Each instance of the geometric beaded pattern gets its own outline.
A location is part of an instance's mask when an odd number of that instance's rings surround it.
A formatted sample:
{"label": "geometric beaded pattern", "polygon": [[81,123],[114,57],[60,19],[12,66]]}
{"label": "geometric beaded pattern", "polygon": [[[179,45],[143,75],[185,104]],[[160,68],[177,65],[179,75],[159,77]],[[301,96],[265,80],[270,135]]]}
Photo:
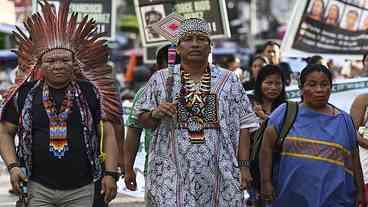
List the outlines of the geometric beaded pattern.
{"label": "geometric beaded pattern", "polygon": [[196,32],[200,32],[206,34],[208,37],[211,31],[209,24],[205,20],[197,18],[188,18],[190,19],[185,19],[180,26],[180,27],[177,32],[177,44],[187,33]]}

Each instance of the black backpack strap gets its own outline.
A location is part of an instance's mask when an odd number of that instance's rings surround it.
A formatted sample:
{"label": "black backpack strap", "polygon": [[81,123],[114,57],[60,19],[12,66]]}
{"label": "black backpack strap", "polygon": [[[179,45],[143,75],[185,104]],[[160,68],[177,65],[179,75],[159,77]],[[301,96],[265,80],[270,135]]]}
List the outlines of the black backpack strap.
{"label": "black backpack strap", "polygon": [[298,102],[288,101],[286,103],[286,111],[284,116],[283,125],[282,127],[278,138],[278,142],[277,142],[279,146],[282,146],[283,143],[296,118],[296,116],[298,112]]}

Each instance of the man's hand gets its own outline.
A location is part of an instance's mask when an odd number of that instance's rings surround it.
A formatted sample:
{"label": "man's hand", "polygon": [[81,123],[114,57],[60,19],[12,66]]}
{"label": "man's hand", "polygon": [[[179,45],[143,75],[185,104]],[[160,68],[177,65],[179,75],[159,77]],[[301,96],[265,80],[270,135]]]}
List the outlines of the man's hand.
{"label": "man's hand", "polygon": [[271,203],[275,198],[275,196],[273,186],[271,182],[272,181],[266,181],[261,183],[261,199],[267,202],[267,203]]}
{"label": "man's hand", "polygon": [[104,176],[102,179],[101,186],[102,184],[102,189],[100,193],[103,194],[104,194],[104,199],[105,203],[108,203],[116,197],[117,193],[117,186],[115,181],[113,177],[111,176]]}
{"label": "man's hand", "polygon": [[11,169],[9,173],[10,173],[10,180],[12,187],[16,193],[20,193],[20,183],[23,182],[27,182],[28,180],[26,176],[22,173],[21,168],[17,167],[15,167]]}
{"label": "man's hand", "polygon": [[154,118],[161,119],[166,116],[173,117],[175,117],[176,113],[176,103],[162,102],[159,106],[152,111],[152,117]]}
{"label": "man's hand", "polygon": [[364,148],[367,149],[368,149],[368,139],[366,139],[362,138],[359,134],[358,138],[358,142],[359,146]]}
{"label": "man's hand", "polygon": [[252,177],[250,171],[248,167],[240,167],[240,190],[245,190],[251,187],[252,179]]}
{"label": "man's hand", "polygon": [[137,187],[136,179],[136,175],[133,169],[131,169],[124,172],[126,173],[124,178],[125,184],[128,189],[132,191],[136,191]]}

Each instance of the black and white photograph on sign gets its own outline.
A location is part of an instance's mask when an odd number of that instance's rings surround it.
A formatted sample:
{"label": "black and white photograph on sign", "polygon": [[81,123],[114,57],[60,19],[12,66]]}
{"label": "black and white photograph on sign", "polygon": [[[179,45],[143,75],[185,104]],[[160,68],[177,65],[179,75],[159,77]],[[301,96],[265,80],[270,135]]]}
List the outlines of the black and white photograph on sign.
{"label": "black and white photograph on sign", "polygon": [[341,23],[341,28],[342,28],[351,32],[353,32],[357,31],[358,26],[358,22],[359,22],[361,10],[351,6],[346,6],[345,9]]}
{"label": "black and white photograph on sign", "polygon": [[322,21],[324,12],[325,10],[325,6],[326,4],[324,0],[314,0],[310,7],[308,11],[308,17],[316,21]]}
{"label": "black and white photograph on sign", "polygon": [[162,5],[154,5],[150,6],[140,7],[141,11],[143,23],[143,25],[145,29],[145,35],[146,39],[148,42],[164,40],[164,38],[154,31],[151,26],[155,23],[159,22],[160,20],[166,16],[165,13],[164,6]]}
{"label": "black and white photograph on sign", "polygon": [[359,29],[357,30],[364,31],[368,31],[368,11],[364,11],[362,14],[360,19],[361,19],[359,26]]}
{"label": "black and white photograph on sign", "polygon": [[226,0],[179,0],[175,1],[171,0],[134,0],[135,7],[138,19],[141,40],[143,47],[153,46],[168,43],[168,40],[162,36],[158,36],[158,33],[153,31],[148,25],[150,25],[164,18],[175,11],[175,13],[185,18],[198,17],[205,19],[210,25],[212,30],[211,34],[211,38],[215,39],[224,38],[230,38],[231,36],[229,23],[226,6]]}
{"label": "black and white photograph on sign", "polygon": [[[311,54],[338,56],[342,57],[347,55],[351,58],[361,59],[361,51],[368,50],[368,37],[366,33],[368,29],[368,10],[360,6],[362,2],[357,2],[337,0],[301,0],[294,10],[294,15],[288,27],[288,31],[283,41],[282,50],[286,56],[301,56]],[[320,14],[322,12],[322,19]]]}
{"label": "black and white photograph on sign", "polygon": [[342,6],[338,1],[330,1],[325,13],[324,20],[325,23],[329,25],[338,26],[341,18]]}

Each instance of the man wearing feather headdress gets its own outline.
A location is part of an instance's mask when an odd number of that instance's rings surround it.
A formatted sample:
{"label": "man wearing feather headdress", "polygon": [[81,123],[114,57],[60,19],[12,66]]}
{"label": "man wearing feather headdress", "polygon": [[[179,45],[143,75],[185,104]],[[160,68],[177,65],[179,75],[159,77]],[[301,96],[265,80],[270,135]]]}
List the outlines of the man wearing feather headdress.
{"label": "man wearing feather headdress", "polygon": [[[16,84],[9,89],[0,110],[0,152],[9,170],[11,182],[15,190],[19,191],[21,183],[28,182],[28,206],[92,206],[95,193],[103,193],[105,202],[111,201],[116,195],[117,163],[118,152],[117,143],[117,136],[121,136],[122,122],[122,109],[110,67],[106,64],[108,57],[108,49],[105,44],[105,40],[100,39],[104,34],[95,32],[96,25],[94,20],[89,20],[86,16],[77,25],[77,14],[74,13],[68,18],[70,0],[63,0],[57,13],[48,1],[42,0],[41,4],[42,14],[37,13],[28,18],[25,24],[29,37],[19,30],[14,33],[19,47],[17,52],[20,72],[18,75]],[[102,192],[95,192],[95,181],[102,179]],[[104,169],[100,160],[102,153],[101,148],[106,151]],[[14,137],[17,133],[20,143],[15,151]],[[42,71],[43,77],[38,76],[36,71]]]}
{"label": "man wearing feather headdress", "polygon": [[[251,181],[249,169],[249,132],[255,131],[258,126],[258,120],[252,109],[246,94],[238,78],[231,72],[208,63],[208,59],[211,49],[210,31],[209,24],[202,19],[192,18],[183,21],[176,33],[176,50],[180,57],[182,63],[171,68],[158,71],[153,75],[143,90],[143,95],[137,100],[135,113],[144,127],[153,129],[149,150],[149,156],[146,180],[146,201],[148,207],[166,207],[170,206],[187,207],[211,207],[215,206],[228,207],[241,207],[244,197],[242,191],[248,187]],[[168,101],[168,86],[172,92],[172,97],[175,97],[174,101]],[[172,72],[173,85],[169,86],[166,81]]]}

